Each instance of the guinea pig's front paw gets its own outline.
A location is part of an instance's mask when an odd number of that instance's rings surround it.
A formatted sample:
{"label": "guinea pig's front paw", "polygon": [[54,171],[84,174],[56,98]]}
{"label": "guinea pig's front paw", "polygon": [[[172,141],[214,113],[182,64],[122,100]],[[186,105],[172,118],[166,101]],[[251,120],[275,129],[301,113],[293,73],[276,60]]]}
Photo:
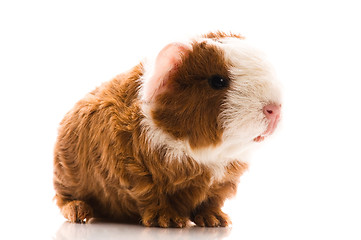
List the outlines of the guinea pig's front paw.
{"label": "guinea pig's front paw", "polygon": [[200,227],[225,227],[232,223],[228,215],[223,212],[219,209],[203,209],[203,210],[197,213],[192,219],[195,224]]}
{"label": "guinea pig's front paw", "polygon": [[182,217],[174,213],[173,213],[166,211],[161,211],[157,212],[157,211],[148,210],[143,214],[142,218],[142,222],[144,226],[151,227],[161,227],[165,228],[172,227],[181,228],[186,227],[188,222],[189,222],[189,218],[187,217]]}
{"label": "guinea pig's front paw", "polygon": [[70,222],[77,223],[82,223],[86,220],[87,221],[91,218],[93,217],[93,213],[92,209],[89,205],[82,201],[75,200],[70,202],[69,202],[62,207],[61,211],[65,218],[67,218]]}

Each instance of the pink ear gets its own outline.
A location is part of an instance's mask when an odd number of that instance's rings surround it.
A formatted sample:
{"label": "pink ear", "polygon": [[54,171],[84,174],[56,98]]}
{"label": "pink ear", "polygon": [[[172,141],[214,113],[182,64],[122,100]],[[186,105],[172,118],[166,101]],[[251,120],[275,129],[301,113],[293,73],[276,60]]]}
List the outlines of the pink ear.
{"label": "pink ear", "polygon": [[178,66],[182,63],[182,57],[187,51],[191,49],[192,46],[181,43],[170,43],[160,51],[156,59],[155,64],[153,71],[149,77],[150,78],[145,80],[144,99],[149,102],[153,100],[155,96],[156,96],[163,92],[167,89],[167,83],[169,76],[172,71],[176,70]]}

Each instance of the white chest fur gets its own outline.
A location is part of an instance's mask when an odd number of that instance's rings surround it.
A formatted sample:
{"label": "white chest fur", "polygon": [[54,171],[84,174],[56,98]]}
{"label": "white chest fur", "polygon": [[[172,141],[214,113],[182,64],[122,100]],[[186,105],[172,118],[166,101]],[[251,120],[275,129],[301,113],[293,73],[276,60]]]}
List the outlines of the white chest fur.
{"label": "white chest fur", "polygon": [[152,120],[146,117],[142,122],[142,126],[144,130],[143,134],[145,134],[149,148],[148,151],[159,151],[159,149],[166,149],[166,158],[170,161],[181,161],[186,157],[190,157],[200,164],[207,167],[212,173],[212,180],[219,181],[224,177],[227,165],[233,161],[238,160],[246,161],[246,156],[245,145],[242,147],[238,144],[228,142],[224,142],[218,146],[198,149],[194,150],[190,146],[187,140],[177,140],[156,126],[155,125]]}

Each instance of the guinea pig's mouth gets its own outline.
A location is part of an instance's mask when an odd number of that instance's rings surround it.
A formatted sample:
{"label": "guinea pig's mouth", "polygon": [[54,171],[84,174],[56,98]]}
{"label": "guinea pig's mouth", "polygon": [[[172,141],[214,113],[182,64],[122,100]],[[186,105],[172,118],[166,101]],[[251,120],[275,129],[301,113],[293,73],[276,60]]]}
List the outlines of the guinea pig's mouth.
{"label": "guinea pig's mouth", "polygon": [[278,124],[280,120],[280,116],[277,116],[269,121],[266,131],[264,132],[260,135],[254,138],[253,141],[257,142],[261,142],[267,137],[273,134],[273,133],[277,127]]}
{"label": "guinea pig's mouth", "polygon": [[257,137],[253,139],[253,141],[258,142],[262,142],[265,138],[267,136],[261,135],[257,136]]}

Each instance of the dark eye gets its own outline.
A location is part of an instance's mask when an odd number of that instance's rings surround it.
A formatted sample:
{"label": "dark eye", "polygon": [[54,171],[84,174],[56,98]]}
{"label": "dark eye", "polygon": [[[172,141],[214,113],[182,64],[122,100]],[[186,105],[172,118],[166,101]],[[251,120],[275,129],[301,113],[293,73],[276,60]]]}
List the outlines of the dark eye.
{"label": "dark eye", "polygon": [[217,90],[225,88],[229,86],[229,80],[226,78],[219,75],[214,75],[208,79],[208,82],[209,84],[212,88]]}

